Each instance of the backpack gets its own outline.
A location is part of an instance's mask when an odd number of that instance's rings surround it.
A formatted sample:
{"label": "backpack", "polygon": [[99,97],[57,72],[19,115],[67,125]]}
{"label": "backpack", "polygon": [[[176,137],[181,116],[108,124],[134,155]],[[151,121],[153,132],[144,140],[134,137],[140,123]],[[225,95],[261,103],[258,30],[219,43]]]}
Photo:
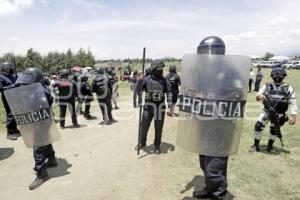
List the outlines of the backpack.
{"label": "backpack", "polygon": [[167,78],[167,79],[170,84],[171,89],[173,90],[177,90],[178,86],[178,80],[177,82],[175,74],[170,74]]}
{"label": "backpack", "polygon": [[68,80],[60,80],[58,87],[59,92],[59,96],[61,97],[70,98],[72,96],[73,92],[73,84]]}
{"label": "backpack", "polygon": [[108,90],[106,80],[104,77],[99,77],[94,80],[95,88],[96,90],[94,91],[98,94],[96,95],[105,95],[103,94],[107,93]]}

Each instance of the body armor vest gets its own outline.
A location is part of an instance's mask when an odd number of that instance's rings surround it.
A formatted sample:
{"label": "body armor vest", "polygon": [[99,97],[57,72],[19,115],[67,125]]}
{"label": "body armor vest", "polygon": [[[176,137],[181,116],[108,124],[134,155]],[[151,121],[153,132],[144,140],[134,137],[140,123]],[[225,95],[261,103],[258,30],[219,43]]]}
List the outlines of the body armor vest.
{"label": "body armor vest", "polygon": [[277,113],[283,114],[288,110],[289,102],[289,86],[288,84],[284,84],[277,86],[272,82],[266,84],[267,92],[267,94],[271,102],[271,104],[274,108]]}
{"label": "body armor vest", "polygon": [[149,82],[150,83],[146,84],[146,89],[145,100],[148,101],[160,103],[158,102],[164,102],[165,98],[164,91],[164,84],[163,79],[154,79],[151,77],[149,78]]}

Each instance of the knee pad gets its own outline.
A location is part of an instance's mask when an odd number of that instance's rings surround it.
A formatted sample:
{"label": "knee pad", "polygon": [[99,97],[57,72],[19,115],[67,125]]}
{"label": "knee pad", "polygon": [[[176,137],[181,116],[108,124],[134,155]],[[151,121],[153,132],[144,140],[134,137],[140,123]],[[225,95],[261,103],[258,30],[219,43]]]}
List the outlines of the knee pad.
{"label": "knee pad", "polygon": [[260,122],[258,120],[255,125],[255,131],[259,132],[262,131],[265,126]]}

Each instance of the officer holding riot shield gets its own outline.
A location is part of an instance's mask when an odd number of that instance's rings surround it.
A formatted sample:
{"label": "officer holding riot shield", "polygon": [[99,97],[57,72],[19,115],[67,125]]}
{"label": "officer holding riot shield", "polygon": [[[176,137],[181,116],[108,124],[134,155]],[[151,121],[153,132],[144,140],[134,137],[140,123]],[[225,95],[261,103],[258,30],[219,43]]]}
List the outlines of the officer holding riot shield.
{"label": "officer holding riot shield", "polygon": [[[6,121],[7,135],[7,139],[12,140],[17,140],[17,137],[21,136],[20,132],[17,128],[17,126],[15,120],[12,115],[6,99],[4,95],[1,95],[2,100],[6,113]],[[12,63],[5,62],[1,64],[0,69],[0,75],[1,73],[0,81],[2,86],[7,86],[12,84],[15,83],[16,79],[16,76],[14,75],[15,67]]]}
{"label": "officer holding riot shield", "polygon": [[[35,162],[34,170],[36,171],[36,178],[29,187],[30,190],[36,189],[50,178],[47,172],[47,168],[53,167],[57,166],[55,155],[52,145],[52,143],[60,139],[60,136],[54,122],[51,109],[52,99],[49,89],[42,85],[44,81],[43,73],[37,68],[28,68],[19,76],[14,86],[12,86],[4,92],[17,123],[21,128],[22,132],[22,136],[26,146],[33,148],[33,154]],[[23,101],[18,101],[18,99],[23,99]]]}
{"label": "officer holding riot shield", "polygon": [[165,97],[167,96],[168,107],[171,108],[171,100],[172,96],[171,91],[166,79],[163,76],[163,67],[165,67],[164,63],[160,60],[156,60],[151,63],[150,71],[151,75],[145,77],[141,76],[142,81],[141,84],[137,84],[135,93],[140,93],[145,90],[145,104],[143,107],[143,113],[142,117],[141,128],[140,149],[146,146],[147,136],[149,128],[151,124],[152,119],[154,118],[155,133],[155,137],[154,144],[155,148],[154,153],[156,154],[160,154],[160,148],[162,133],[164,122],[166,106],[165,105]]}
{"label": "officer holding riot shield", "polygon": [[105,74],[105,70],[104,69],[100,67],[96,67],[95,70],[95,77],[92,83],[92,91],[96,93],[100,108],[102,113],[103,119],[103,121],[99,124],[105,125],[109,125],[116,122],[117,121],[113,119],[112,114],[112,108],[111,99],[112,89],[113,91],[112,85],[108,78]]}
{"label": "officer holding riot shield", "polygon": [[176,70],[177,70],[175,65],[171,65],[169,68],[169,73],[166,77],[167,80],[170,86],[172,93],[172,104],[170,116],[175,116],[174,110],[178,99],[179,87],[181,83],[181,81],[180,77],[177,73]]}
{"label": "officer holding riot shield", "polygon": [[73,81],[69,79],[70,72],[66,69],[63,69],[59,71],[60,76],[60,80],[59,80],[55,83],[54,87],[56,87],[58,91],[58,98],[60,110],[60,126],[61,128],[65,128],[65,118],[67,106],[68,106],[71,114],[72,124],[73,122],[73,127],[76,128],[80,127],[80,126],[77,121],[77,118],[75,108],[75,99],[78,98],[77,89],[77,84]]}
{"label": "officer holding riot shield", "polygon": [[[266,125],[271,121],[270,130],[270,134],[268,143],[267,148],[267,152],[274,154],[280,154],[273,148],[273,144],[277,137],[281,138],[280,127],[284,125],[288,120],[290,125],[294,125],[296,122],[297,108],[296,99],[296,95],[295,91],[293,87],[283,81],[287,74],[284,68],[277,68],[272,69],[271,74],[273,81],[265,84],[259,91],[256,96],[256,100],[264,103],[264,107],[255,125],[254,130],[254,143],[251,147],[250,152],[259,152],[260,150],[259,144],[262,137],[262,132]],[[290,106],[291,115],[289,119],[286,113]],[[270,113],[270,109],[274,109],[274,113]],[[277,125],[276,122],[272,121],[272,117],[277,121]],[[273,108],[268,108],[268,104],[272,107]],[[273,114],[275,116],[269,116]]]}
{"label": "officer holding riot shield", "polygon": [[177,141],[178,145],[189,151],[194,152],[199,154],[200,166],[204,173],[206,186],[203,191],[194,191],[193,197],[199,199],[211,198],[212,199],[223,199],[227,192],[227,165],[229,155],[237,153],[242,127],[242,120],[244,113],[245,106],[249,72],[251,65],[250,58],[245,56],[225,56],[225,44],[221,38],[215,36],[211,36],[202,40],[197,49],[197,54],[189,54],[184,56],[182,70],[182,87],[180,99],[180,116],[183,120],[179,120]]}

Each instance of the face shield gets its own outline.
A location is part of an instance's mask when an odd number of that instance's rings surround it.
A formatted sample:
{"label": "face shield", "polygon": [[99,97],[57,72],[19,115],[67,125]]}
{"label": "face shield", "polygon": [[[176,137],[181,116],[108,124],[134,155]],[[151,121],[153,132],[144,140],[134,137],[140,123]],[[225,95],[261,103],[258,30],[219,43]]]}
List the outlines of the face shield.
{"label": "face shield", "polygon": [[21,73],[21,74],[16,81],[16,84],[30,84],[36,82],[37,77],[36,76],[34,73],[25,73],[27,72],[23,73],[25,72]]}

